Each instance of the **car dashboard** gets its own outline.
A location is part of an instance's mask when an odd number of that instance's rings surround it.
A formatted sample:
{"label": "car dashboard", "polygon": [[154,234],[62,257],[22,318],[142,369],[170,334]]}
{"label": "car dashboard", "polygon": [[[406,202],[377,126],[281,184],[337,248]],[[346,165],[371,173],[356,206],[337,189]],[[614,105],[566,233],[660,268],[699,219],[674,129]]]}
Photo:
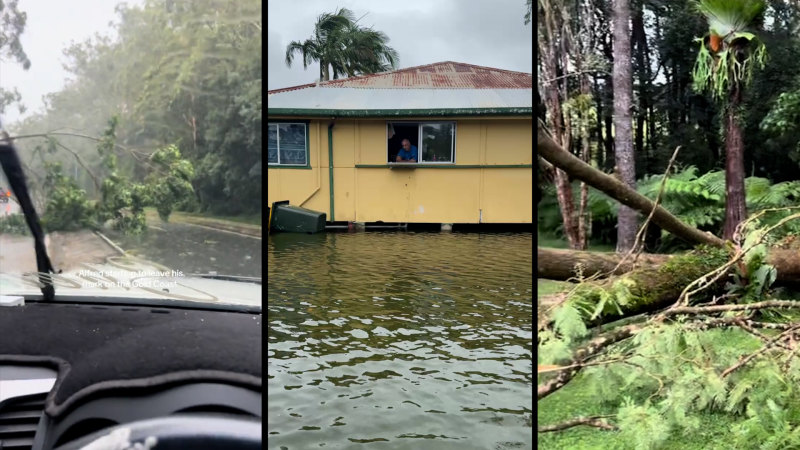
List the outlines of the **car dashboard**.
{"label": "car dashboard", "polygon": [[42,450],[57,449],[90,436],[127,424],[161,418],[221,418],[260,423],[262,415],[261,394],[261,314],[234,312],[183,310],[164,308],[133,307],[122,305],[32,304],[0,309],[0,329],[4,330],[0,344],[0,450]]}

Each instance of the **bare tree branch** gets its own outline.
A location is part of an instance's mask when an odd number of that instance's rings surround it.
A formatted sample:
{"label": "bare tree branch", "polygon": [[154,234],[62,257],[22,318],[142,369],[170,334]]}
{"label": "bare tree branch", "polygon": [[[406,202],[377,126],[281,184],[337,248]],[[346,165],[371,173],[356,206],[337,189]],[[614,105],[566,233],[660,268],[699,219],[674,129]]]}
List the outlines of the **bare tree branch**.
{"label": "bare tree branch", "polygon": [[600,429],[613,431],[618,429],[617,427],[605,421],[599,419],[605,416],[596,416],[594,417],[580,417],[556,424],[541,426],[538,427],[538,432],[542,433],[558,431],[582,425],[600,428]]}

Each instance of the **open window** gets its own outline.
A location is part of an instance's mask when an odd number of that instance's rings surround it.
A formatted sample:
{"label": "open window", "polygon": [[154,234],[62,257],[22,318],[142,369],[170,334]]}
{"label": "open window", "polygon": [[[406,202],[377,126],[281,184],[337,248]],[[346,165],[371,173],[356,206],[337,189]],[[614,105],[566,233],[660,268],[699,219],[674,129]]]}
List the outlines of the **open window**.
{"label": "open window", "polygon": [[268,123],[268,166],[308,166],[308,136],[306,123]]}
{"label": "open window", "polygon": [[395,163],[398,154],[402,148],[402,141],[407,138],[413,147],[417,148],[418,163],[433,164],[455,164],[455,122],[432,121],[430,122],[387,122],[387,145],[388,163]]}

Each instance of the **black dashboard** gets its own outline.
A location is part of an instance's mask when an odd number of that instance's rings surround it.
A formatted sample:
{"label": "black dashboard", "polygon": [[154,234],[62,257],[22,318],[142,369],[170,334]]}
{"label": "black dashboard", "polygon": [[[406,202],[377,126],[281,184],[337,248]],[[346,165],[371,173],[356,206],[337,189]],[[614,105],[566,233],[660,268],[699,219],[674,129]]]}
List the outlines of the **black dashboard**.
{"label": "black dashboard", "polygon": [[[247,429],[252,438],[256,424],[260,433],[261,414],[261,315],[241,312],[173,309],[161,307],[43,303],[29,303],[23,306],[0,308],[0,434],[0,450],[44,450],[55,449],[133,423],[143,423],[141,430],[167,430],[181,426],[227,429],[238,423],[254,425]],[[155,425],[142,422],[155,419],[162,421]]]}

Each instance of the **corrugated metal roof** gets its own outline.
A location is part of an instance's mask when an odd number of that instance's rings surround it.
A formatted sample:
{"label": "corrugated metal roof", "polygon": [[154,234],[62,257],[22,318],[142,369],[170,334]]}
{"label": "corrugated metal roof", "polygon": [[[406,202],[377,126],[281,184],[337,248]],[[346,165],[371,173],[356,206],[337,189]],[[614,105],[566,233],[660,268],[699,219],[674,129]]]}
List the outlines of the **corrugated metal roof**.
{"label": "corrugated metal roof", "polygon": [[394,111],[489,109],[513,109],[532,111],[532,88],[520,89],[378,89],[345,88],[333,89],[320,87],[316,88],[268,93],[268,114],[277,114],[278,110],[334,110],[385,111],[390,114]]}
{"label": "corrugated metal roof", "polygon": [[[448,61],[428,65],[412,67],[389,72],[353,77],[319,83],[319,88],[354,88],[403,89],[532,89],[533,83],[532,74]],[[268,94],[305,89],[317,86],[314,82],[302,85],[269,91]]]}

